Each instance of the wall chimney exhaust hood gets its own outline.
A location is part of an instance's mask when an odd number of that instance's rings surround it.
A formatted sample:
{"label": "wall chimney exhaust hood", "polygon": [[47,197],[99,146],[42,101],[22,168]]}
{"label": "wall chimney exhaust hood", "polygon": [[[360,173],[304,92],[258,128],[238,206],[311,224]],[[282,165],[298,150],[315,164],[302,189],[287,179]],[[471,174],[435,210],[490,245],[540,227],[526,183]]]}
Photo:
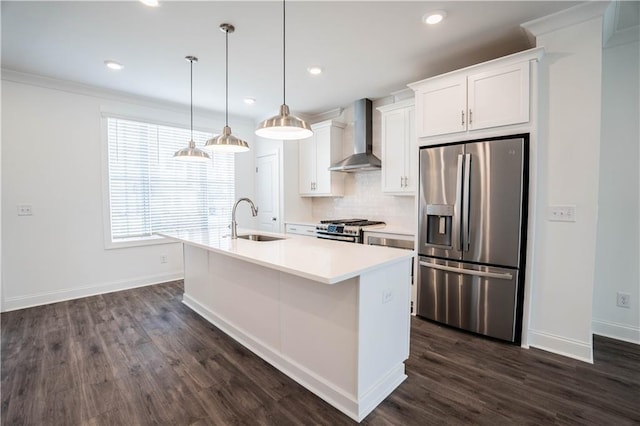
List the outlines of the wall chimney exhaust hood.
{"label": "wall chimney exhaust hood", "polygon": [[332,171],[349,172],[355,172],[377,170],[381,170],[381,161],[372,152],[372,101],[365,98],[359,100],[354,103],[354,154],[337,163],[333,164],[328,170]]}

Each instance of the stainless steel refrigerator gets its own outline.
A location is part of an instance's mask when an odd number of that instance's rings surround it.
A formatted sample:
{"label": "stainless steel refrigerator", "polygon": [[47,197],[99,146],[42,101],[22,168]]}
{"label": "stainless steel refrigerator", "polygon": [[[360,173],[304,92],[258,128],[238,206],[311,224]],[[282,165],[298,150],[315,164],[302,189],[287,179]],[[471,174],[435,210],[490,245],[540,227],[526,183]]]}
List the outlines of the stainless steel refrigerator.
{"label": "stainless steel refrigerator", "polygon": [[452,326],[500,339],[519,343],[521,334],[523,287],[524,280],[528,174],[528,134],[430,147],[420,148],[419,219],[419,263],[417,315]]}

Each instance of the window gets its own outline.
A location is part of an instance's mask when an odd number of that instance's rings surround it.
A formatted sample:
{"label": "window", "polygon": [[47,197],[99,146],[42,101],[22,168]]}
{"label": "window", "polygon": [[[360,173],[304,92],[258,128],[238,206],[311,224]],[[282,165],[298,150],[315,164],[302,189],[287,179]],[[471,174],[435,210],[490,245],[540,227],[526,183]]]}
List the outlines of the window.
{"label": "window", "polygon": [[[179,128],[107,117],[108,181],[110,232],[111,247],[116,243],[153,239],[156,232],[179,229],[214,227],[229,224],[231,220],[231,210],[234,200],[234,153],[214,153],[210,162],[197,163],[176,161],[172,154],[186,146],[190,138],[190,130]],[[195,130],[192,137],[198,146],[202,146],[213,135]]]}

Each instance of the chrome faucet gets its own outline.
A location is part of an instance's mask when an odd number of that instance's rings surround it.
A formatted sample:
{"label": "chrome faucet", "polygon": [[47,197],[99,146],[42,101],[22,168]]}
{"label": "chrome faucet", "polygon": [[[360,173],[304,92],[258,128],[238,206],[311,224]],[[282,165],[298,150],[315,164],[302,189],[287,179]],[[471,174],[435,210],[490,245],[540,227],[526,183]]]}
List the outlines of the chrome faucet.
{"label": "chrome faucet", "polygon": [[258,212],[258,208],[254,204],[249,198],[239,198],[235,203],[233,207],[232,212],[231,233],[231,239],[237,239],[237,230],[236,213],[236,209],[238,205],[241,201],[245,201],[249,203],[251,208],[252,216],[257,216]]}

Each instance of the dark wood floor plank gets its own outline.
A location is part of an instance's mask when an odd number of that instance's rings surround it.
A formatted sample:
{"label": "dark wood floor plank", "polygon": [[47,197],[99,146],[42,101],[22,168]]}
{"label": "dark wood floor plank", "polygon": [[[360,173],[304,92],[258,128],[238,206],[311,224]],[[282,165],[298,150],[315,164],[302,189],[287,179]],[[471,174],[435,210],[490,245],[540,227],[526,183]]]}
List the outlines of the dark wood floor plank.
{"label": "dark wood floor plank", "polygon": [[[278,371],[182,304],[183,282],[178,281],[6,313],[1,315],[1,425],[153,425],[351,425],[355,422]],[[361,423],[368,425],[564,425],[640,425],[640,346],[595,336],[593,365],[534,349],[526,350],[419,319],[412,319],[410,356],[406,363],[408,379]]]}

